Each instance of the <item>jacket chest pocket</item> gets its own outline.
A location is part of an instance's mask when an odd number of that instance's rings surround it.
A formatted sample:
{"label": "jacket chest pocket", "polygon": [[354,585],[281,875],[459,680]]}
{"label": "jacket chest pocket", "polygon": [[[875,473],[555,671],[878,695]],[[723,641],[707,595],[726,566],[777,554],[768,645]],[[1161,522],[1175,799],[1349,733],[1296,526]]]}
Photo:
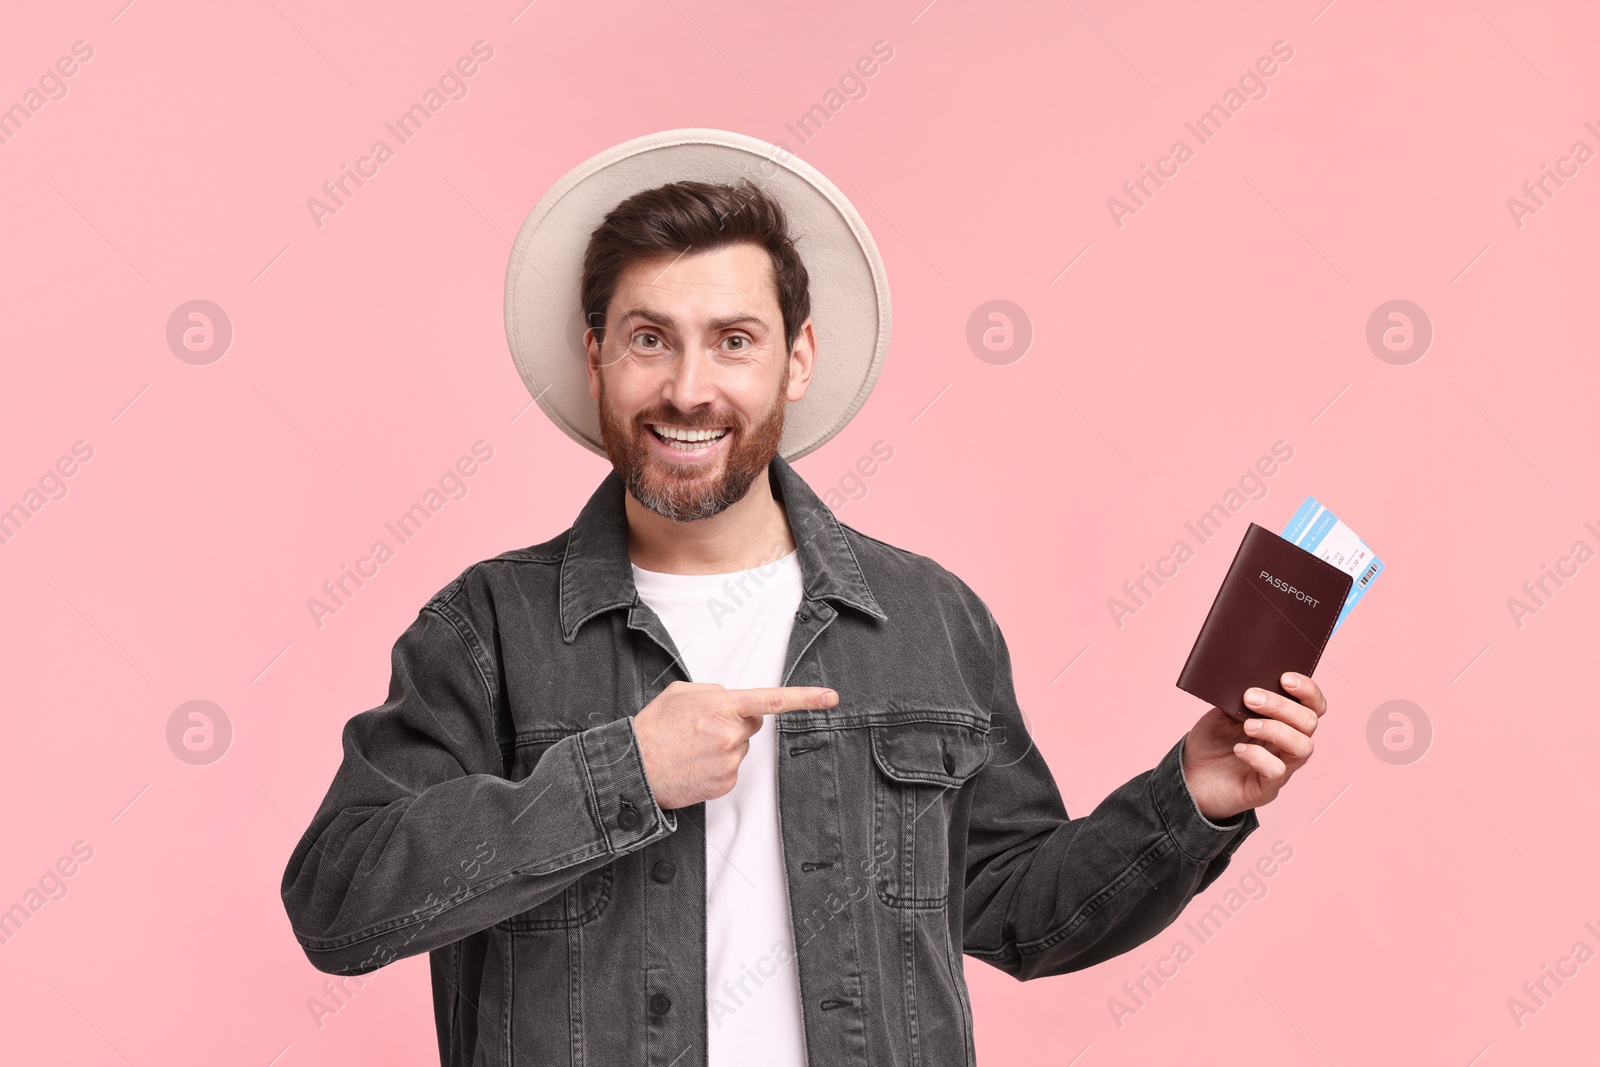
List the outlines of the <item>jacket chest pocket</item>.
{"label": "jacket chest pocket", "polygon": [[950,816],[955,793],[986,764],[989,752],[985,730],[960,722],[904,722],[868,726],[874,764],[872,840],[873,881],[881,901],[895,907],[942,909],[947,903],[950,874]]}

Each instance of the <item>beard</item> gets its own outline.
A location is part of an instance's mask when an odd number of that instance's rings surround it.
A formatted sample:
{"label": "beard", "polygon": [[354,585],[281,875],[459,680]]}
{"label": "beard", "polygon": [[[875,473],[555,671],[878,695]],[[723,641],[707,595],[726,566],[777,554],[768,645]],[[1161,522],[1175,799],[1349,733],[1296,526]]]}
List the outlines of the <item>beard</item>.
{"label": "beard", "polygon": [[[757,477],[765,472],[777,452],[783,429],[786,406],[785,395],[789,374],[786,360],[785,372],[768,413],[752,426],[732,413],[707,412],[689,416],[668,405],[659,405],[641,412],[626,426],[607,405],[604,376],[600,377],[598,407],[602,444],[631,496],[650,511],[672,521],[685,522],[713,517],[743,498]],[[705,469],[700,465],[679,464],[659,458],[647,436],[655,436],[646,423],[669,424],[695,430],[729,426],[726,456],[718,467]]]}

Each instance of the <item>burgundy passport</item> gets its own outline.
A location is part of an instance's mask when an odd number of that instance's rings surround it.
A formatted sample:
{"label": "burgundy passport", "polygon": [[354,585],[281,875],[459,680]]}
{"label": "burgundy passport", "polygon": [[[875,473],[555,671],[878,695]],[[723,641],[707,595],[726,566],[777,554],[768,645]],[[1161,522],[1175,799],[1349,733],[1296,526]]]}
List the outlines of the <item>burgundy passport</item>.
{"label": "burgundy passport", "polygon": [[1216,706],[1237,720],[1260,715],[1243,704],[1244,691],[1251,686],[1283,694],[1279,676],[1290,670],[1311,677],[1351,587],[1352,576],[1255,523],[1250,524],[1176,684],[1179,688]]}

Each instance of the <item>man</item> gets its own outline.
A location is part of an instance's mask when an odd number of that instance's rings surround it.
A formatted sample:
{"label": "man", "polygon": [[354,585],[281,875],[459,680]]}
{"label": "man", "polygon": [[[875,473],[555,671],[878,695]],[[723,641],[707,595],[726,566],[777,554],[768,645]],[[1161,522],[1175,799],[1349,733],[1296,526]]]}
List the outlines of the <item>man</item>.
{"label": "man", "polygon": [[[388,701],[346,724],[344,763],[285,871],[282,893],[298,939],[317,968],[347,976],[430,951],[441,1059],[448,1064],[974,1064],[963,952],[1025,980],[1091,966],[1152,938],[1218,875],[1288,777],[1306,761],[1324,697],[1310,678],[1284,675],[1288,694],[1247,693],[1264,717],[1241,725],[1214,707],[1163,758],[1080,819],[1070,819],[1017,706],[1005,641],[980,597],[938,564],[842,526],[783,458],[821,443],[860,406],[880,364],[887,328],[839,336],[839,320],[886,324],[886,289],[871,238],[837,190],[797,160],[778,167],[767,186],[693,178],[731,172],[758,141],[696,130],[623,145],[566,178],[532,214],[512,256],[507,328],[527,382],[564,431],[608,455],[614,467],[566,533],[471,566],[427,604],[396,645]],[[561,299],[530,313],[526,296],[569,278],[587,319],[580,367],[523,343],[530,316],[548,333],[568,317]],[[858,276],[842,286],[813,282],[785,221],[804,214],[813,261]],[[664,159],[689,178],[658,184]],[[585,235],[580,269],[571,234]]]}

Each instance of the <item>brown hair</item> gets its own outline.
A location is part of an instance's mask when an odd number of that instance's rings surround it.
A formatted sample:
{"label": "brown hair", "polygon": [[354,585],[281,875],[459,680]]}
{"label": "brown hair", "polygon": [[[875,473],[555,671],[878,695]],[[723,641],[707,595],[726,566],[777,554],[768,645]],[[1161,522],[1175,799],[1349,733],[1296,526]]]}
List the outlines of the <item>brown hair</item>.
{"label": "brown hair", "polygon": [[683,180],[634,194],[613,208],[590,236],[584,259],[580,297],[585,320],[603,340],[606,312],[623,269],[636,260],[695,251],[709,251],[739,243],[754,243],[765,249],[771,257],[778,302],[783,318],[786,352],[791,351],[798,331],[810,314],[809,275],[789,236],[784,211],[774,198],[743,177],[736,185]]}

